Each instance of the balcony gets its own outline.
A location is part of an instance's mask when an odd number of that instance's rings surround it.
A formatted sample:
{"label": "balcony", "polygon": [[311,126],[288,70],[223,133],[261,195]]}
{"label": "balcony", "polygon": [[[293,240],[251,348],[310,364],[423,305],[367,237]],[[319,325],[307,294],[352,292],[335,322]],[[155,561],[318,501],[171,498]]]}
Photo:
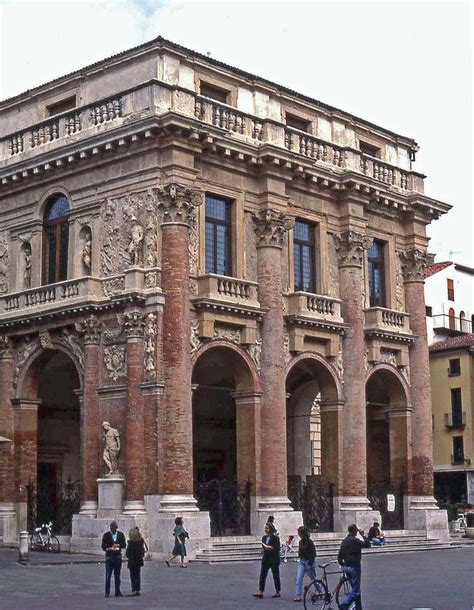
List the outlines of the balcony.
{"label": "balcony", "polygon": [[259,304],[257,294],[257,283],[231,277],[223,276],[215,274],[207,274],[197,278],[197,297],[196,301],[206,301],[252,308],[259,308]]}
{"label": "balcony", "polygon": [[471,464],[471,459],[467,458],[464,457],[464,454],[460,454],[456,455],[451,454],[451,464],[454,465],[462,466],[466,465],[470,466]]}
{"label": "balcony", "polygon": [[332,324],[343,324],[343,319],[341,315],[341,300],[306,292],[295,292],[287,296],[288,310],[289,317],[297,318],[301,317],[316,321]]}
{"label": "balcony", "polygon": [[409,315],[407,313],[380,307],[373,307],[365,310],[365,330],[367,334],[379,334],[395,337],[408,337],[412,335],[409,324]]}
{"label": "balcony", "polygon": [[65,281],[54,284],[43,286],[5,295],[0,298],[0,322],[12,321],[22,317],[34,317],[64,309],[106,300],[101,280],[90,277],[86,277],[78,279]]}
{"label": "balcony", "polygon": [[472,333],[473,331],[472,321],[466,318],[462,318],[448,315],[449,314],[437,314],[432,317],[434,333],[439,334],[443,334],[451,336]]}
{"label": "balcony", "polygon": [[452,412],[448,412],[444,414],[444,423],[445,427],[451,430],[456,429],[464,429],[466,425],[466,416],[465,412],[461,412],[453,414]]}
{"label": "balcony", "polygon": [[226,104],[221,103],[202,96],[196,96],[195,101],[195,117],[199,120],[219,128],[260,142],[263,138],[263,122],[256,117],[242,112]]}

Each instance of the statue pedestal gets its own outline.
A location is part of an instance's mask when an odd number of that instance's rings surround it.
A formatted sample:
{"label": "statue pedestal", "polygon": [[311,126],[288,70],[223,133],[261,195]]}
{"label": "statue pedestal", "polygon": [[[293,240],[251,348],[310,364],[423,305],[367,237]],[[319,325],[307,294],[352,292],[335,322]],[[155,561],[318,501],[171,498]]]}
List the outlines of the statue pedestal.
{"label": "statue pedestal", "polygon": [[124,478],[119,475],[113,475],[115,476],[101,478],[97,479],[98,487],[98,501],[97,518],[110,518],[115,519],[122,513],[123,503]]}

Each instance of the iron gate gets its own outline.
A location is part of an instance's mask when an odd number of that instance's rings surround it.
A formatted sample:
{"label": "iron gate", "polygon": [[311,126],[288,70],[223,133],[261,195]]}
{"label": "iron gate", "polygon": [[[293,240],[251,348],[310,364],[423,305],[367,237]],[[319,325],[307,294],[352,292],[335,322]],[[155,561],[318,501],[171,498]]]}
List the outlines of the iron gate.
{"label": "iron gate", "polygon": [[[383,530],[399,530],[404,528],[403,492],[383,483],[377,484],[370,484],[368,490],[368,498],[373,509],[380,512],[382,521],[381,526]],[[389,506],[389,495],[393,496],[394,502],[394,506]]]}
{"label": "iron gate", "polygon": [[197,503],[200,510],[208,511],[210,515],[211,527],[211,536],[235,535],[250,535],[250,493],[251,485],[250,481],[240,484],[224,480],[213,480],[198,485],[196,491]]}
{"label": "iron gate", "polygon": [[28,505],[27,514],[28,527],[29,531],[33,531],[34,527],[52,521],[54,532],[58,534],[71,534],[73,515],[79,512],[81,495],[80,482],[69,480],[58,488],[52,483],[45,484],[38,486],[31,482],[27,487],[27,501]]}
{"label": "iron gate", "polygon": [[289,498],[294,509],[302,512],[304,525],[313,531],[328,532],[332,532],[334,527],[333,514],[333,508],[334,486],[330,483],[324,483],[315,475],[306,477],[304,482],[299,475],[292,475],[288,479]]}

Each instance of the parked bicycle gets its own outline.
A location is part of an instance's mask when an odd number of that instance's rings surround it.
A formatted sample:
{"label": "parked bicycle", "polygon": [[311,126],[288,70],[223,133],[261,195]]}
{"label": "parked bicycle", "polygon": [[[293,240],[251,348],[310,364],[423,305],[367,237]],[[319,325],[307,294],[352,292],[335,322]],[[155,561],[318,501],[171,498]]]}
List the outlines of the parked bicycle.
{"label": "parked bicycle", "polygon": [[57,537],[51,533],[53,526],[52,522],[50,522],[35,528],[34,533],[31,534],[30,539],[30,549],[38,551],[46,551],[56,553],[60,553],[60,543]]}
{"label": "parked bicycle", "polygon": [[[340,569],[336,571],[328,572],[328,567],[332,565],[338,565],[338,562],[333,560],[325,564],[318,564],[318,567],[323,570],[323,576],[312,581],[304,588],[304,606],[305,610],[329,610],[333,607],[331,602],[335,601],[337,607],[344,598],[349,592],[351,588],[349,582],[344,574]],[[328,577],[330,574],[337,574],[340,578],[332,591],[329,590]],[[350,610],[355,607],[355,604],[351,604]]]}

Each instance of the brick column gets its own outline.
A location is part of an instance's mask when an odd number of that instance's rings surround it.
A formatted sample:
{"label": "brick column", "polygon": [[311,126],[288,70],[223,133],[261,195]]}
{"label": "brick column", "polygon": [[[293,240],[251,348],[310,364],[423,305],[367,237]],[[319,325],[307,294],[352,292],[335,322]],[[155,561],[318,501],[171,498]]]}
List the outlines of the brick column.
{"label": "brick column", "polygon": [[166,300],[163,315],[163,342],[164,394],[162,425],[159,431],[160,456],[159,485],[161,494],[169,497],[162,500],[162,510],[168,500],[171,510],[181,510],[185,507],[195,507],[193,494],[192,404],[190,342],[189,242],[189,226],[195,211],[195,206],[202,202],[199,192],[178,184],[168,184],[159,193],[158,207],[162,214],[162,289]]}
{"label": "brick column", "polygon": [[284,343],[284,319],[282,290],[282,261],[281,254],[284,238],[292,223],[291,219],[277,209],[265,208],[254,215],[254,224],[257,237],[258,293],[260,305],[265,311],[261,327],[262,348],[261,363],[261,436],[260,441],[261,451],[260,460],[261,470],[259,495],[256,500],[256,518],[254,522],[254,530],[262,531],[265,519],[273,512],[279,512],[279,530],[287,532],[293,526],[292,522],[299,518],[298,513],[288,514],[291,510],[287,490],[287,456],[286,403]]}
{"label": "brick column", "polygon": [[123,319],[124,328],[127,335],[127,401],[125,447],[126,481],[126,499],[123,512],[127,514],[136,514],[145,512],[144,504],[145,482],[144,478],[145,456],[144,398],[141,386],[144,380],[144,345],[143,340],[145,321],[143,313],[137,310],[125,312]]}
{"label": "brick column", "polygon": [[13,395],[14,363],[12,343],[9,337],[2,335],[0,339],[0,542],[10,542],[16,539],[15,516],[14,503],[16,499],[15,494],[14,459],[14,414],[12,402]]}
{"label": "brick column", "polygon": [[237,391],[232,394],[236,407],[236,427],[237,449],[237,479],[239,483],[251,482],[251,491],[252,495],[259,495],[261,476],[260,452],[261,432],[260,411],[260,394],[253,391],[243,391]]}
{"label": "brick column", "polygon": [[321,478],[324,483],[329,483],[333,485],[334,495],[339,496],[342,490],[342,467],[343,445],[343,426],[344,406],[343,402],[326,400],[321,402],[320,410],[321,416]]}
{"label": "brick column", "polygon": [[410,492],[411,484],[411,473],[409,469],[411,462],[411,417],[412,409],[404,405],[396,406],[390,406],[388,411],[390,440],[389,444],[390,450],[390,484],[397,490],[401,490],[405,493]]}
{"label": "brick column", "polygon": [[335,521],[335,531],[344,531],[349,522],[357,522],[362,527],[366,527],[373,516],[367,496],[366,410],[365,365],[364,353],[365,349],[364,327],[365,320],[363,296],[365,292],[362,272],[365,254],[372,242],[372,238],[362,233],[349,229],[336,237],[336,248],[339,258],[340,293],[342,313],[345,322],[348,326],[343,339],[343,356],[345,404],[343,414],[343,482],[341,496],[336,500]]}
{"label": "brick column", "polygon": [[84,374],[81,415],[81,447],[82,453],[81,457],[82,477],[82,498],[80,514],[95,516],[97,509],[97,480],[99,476],[101,422],[98,397],[96,391],[99,384],[100,369],[99,348],[101,333],[101,327],[97,316],[91,315],[80,325],[84,338]]}

